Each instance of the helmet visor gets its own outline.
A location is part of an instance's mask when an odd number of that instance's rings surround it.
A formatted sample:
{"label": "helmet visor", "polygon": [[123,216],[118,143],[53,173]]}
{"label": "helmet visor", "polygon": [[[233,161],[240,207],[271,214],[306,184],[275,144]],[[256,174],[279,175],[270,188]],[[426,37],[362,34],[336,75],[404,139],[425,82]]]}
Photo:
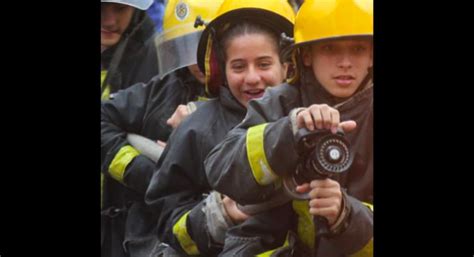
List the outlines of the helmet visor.
{"label": "helmet visor", "polygon": [[167,40],[164,39],[169,37],[167,37],[166,32],[158,35],[155,40],[155,44],[157,49],[158,56],[159,78],[161,79],[168,74],[178,69],[195,64],[197,63],[196,56],[197,48],[200,36],[203,31],[197,31],[180,37],[177,37]]}

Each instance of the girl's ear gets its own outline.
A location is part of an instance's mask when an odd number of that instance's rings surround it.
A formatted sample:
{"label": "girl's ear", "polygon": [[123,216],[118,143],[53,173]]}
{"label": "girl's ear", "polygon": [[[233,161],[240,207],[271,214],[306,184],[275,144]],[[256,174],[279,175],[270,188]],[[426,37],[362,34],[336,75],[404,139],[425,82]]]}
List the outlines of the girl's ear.
{"label": "girl's ear", "polygon": [[282,64],[283,74],[283,78],[287,78],[289,63],[286,62]]}

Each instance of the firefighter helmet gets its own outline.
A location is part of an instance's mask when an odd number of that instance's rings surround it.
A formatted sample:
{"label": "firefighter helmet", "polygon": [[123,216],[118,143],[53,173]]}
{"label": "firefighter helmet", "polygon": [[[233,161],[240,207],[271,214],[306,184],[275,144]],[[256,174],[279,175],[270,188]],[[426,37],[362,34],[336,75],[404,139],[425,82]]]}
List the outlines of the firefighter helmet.
{"label": "firefighter helmet", "polygon": [[163,22],[163,30],[155,39],[159,63],[159,77],[162,78],[168,74],[180,68],[188,66],[196,63],[196,54],[199,40],[203,27],[195,28],[194,23],[198,15],[207,20],[211,20],[215,17],[219,7],[223,0],[204,1],[200,0],[169,0],[165,10]]}
{"label": "firefighter helmet", "polygon": [[153,1],[154,0],[101,0],[102,3],[115,3],[127,5],[141,10],[146,10],[152,5]]}
{"label": "firefighter helmet", "polygon": [[365,37],[373,35],[373,0],[306,0],[301,7],[295,19],[294,36],[296,46],[315,42],[320,40],[341,38],[350,37]]}

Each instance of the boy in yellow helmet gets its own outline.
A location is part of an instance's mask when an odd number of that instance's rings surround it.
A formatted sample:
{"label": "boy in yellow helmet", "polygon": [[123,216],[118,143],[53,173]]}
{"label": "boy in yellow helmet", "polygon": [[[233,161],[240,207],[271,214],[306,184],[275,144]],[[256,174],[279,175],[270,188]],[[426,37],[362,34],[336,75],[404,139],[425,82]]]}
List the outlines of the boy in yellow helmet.
{"label": "boy in yellow helmet", "polygon": [[[310,131],[325,130],[335,134],[339,128],[345,132],[354,154],[354,160],[348,172],[336,177],[309,181],[295,188],[300,193],[307,193],[309,199],[288,201],[283,205],[254,216],[227,231],[225,254],[232,256],[249,256],[259,254],[263,256],[292,256],[348,256],[354,254],[358,256],[372,256],[373,218],[372,210],[373,192],[373,144],[372,108],[373,100],[372,68],[373,0],[307,0],[302,5],[295,20],[293,56],[296,61],[296,75],[291,82],[268,90],[261,100],[250,101],[245,120],[231,131],[221,143],[211,151],[206,160],[207,178],[212,187],[243,205],[272,202],[282,187],[282,178],[290,176],[297,168],[302,156],[296,148],[298,130],[305,128]],[[285,248],[269,249],[274,242],[268,243],[268,228],[279,224],[286,219],[293,219],[293,224],[285,231],[281,231],[280,238],[289,231]],[[313,216],[323,216],[328,222],[329,234],[323,237],[317,236],[319,227],[314,230]]]}

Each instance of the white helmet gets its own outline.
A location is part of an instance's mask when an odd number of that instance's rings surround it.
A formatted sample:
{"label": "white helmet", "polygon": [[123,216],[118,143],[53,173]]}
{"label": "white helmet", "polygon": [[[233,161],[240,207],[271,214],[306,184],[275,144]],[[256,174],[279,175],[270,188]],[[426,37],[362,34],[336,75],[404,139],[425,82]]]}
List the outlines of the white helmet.
{"label": "white helmet", "polygon": [[153,1],[154,0],[101,0],[102,3],[106,2],[107,3],[115,3],[127,5],[141,10],[146,10],[152,5]]}

